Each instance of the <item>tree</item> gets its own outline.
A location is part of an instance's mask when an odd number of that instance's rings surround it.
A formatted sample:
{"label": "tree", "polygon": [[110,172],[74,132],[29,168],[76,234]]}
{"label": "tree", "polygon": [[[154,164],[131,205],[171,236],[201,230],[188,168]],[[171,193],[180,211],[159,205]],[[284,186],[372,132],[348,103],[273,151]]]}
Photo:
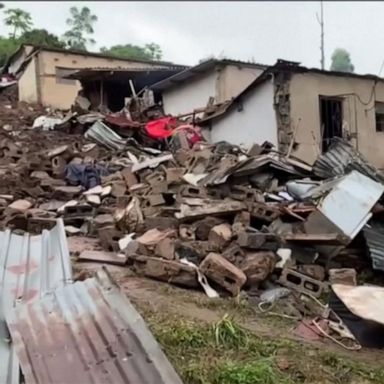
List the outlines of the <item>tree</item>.
{"label": "tree", "polygon": [[98,19],[96,15],[92,14],[88,7],[82,7],[79,11],[79,7],[70,7],[70,13],[71,17],[66,20],[67,25],[72,28],[66,32],[65,31],[64,37],[66,41],[69,48],[77,49],[82,50],[86,50],[86,43],[94,44],[96,42],[91,38],[89,38],[84,35],[89,35],[94,33],[93,25]]}
{"label": "tree", "polygon": [[103,47],[100,50],[102,53],[118,57],[141,60],[157,60],[161,59],[162,55],[161,49],[159,45],[154,43],[149,43],[151,44],[147,44],[143,47],[130,44],[120,45],[116,45],[109,48]]}
{"label": "tree", "polygon": [[20,44],[27,44],[40,45],[59,48],[65,48],[65,42],[60,41],[60,39],[55,35],[51,33],[44,29],[33,29],[22,34],[19,39]]}
{"label": "tree", "polygon": [[162,57],[162,51],[159,45],[155,43],[145,44],[145,51],[150,55],[151,59],[156,60],[160,60]]}
{"label": "tree", "polygon": [[7,60],[17,49],[19,45],[19,43],[17,39],[9,38],[0,36],[0,67],[1,67],[5,64]]}
{"label": "tree", "polygon": [[4,11],[6,17],[4,20],[6,25],[13,28],[13,32],[10,36],[14,39],[16,38],[17,32],[21,31],[23,33],[31,29],[33,25],[31,17],[29,13],[21,9],[17,8],[11,8],[13,9],[8,9]]}
{"label": "tree", "polygon": [[331,63],[330,70],[334,71],[347,72],[354,72],[354,66],[351,61],[350,55],[348,51],[342,48],[338,48],[336,49],[335,49],[331,57]]}

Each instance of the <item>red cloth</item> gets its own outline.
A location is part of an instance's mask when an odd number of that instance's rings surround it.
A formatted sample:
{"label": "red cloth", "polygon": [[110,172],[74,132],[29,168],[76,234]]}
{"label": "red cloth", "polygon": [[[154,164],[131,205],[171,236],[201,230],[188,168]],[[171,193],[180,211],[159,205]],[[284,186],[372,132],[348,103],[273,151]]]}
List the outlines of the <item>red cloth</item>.
{"label": "red cloth", "polygon": [[147,123],[145,127],[147,133],[151,138],[158,139],[165,139],[169,137],[173,134],[173,130],[176,128],[177,122],[175,118],[171,117],[166,117],[160,119],[154,120]]}

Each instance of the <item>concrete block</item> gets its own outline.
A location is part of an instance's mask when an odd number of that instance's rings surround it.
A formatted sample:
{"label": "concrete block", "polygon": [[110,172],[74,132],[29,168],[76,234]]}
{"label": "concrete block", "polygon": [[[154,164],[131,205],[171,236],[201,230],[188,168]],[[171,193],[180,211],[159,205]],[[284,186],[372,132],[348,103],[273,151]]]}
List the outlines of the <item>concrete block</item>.
{"label": "concrete block", "polygon": [[8,209],[12,209],[12,210],[24,213],[25,212],[30,208],[32,207],[32,203],[30,201],[21,199],[23,200],[17,200],[12,203],[9,206],[8,204]]}
{"label": "concrete block", "polygon": [[197,187],[189,185],[184,185],[180,190],[179,194],[183,197],[205,198],[207,197],[207,190],[203,187]]}
{"label": "concrete block", "polygon": [[220,248],[221,249],[228,245],[232,238],[232,232],[231,225],[227,223],[223,223],[212,228],[211,229],[209,233],[208,240],[210,242],[217,244]]}
{"label": "concrete block", "polygon": [[303,265],[298,265],[296,268],[297,271],[313,278],[320,281],[324,281],[325,277],[325,269],[323,266],[315,264],[305,264]]}
{"label": "concrete block", "polygon": [[291,288],[299,292],[309,294],[317,298],[320,297],[324,289],[324,284],[321,282],[294,270],[286,268],[284,268],[278,281],[282,285],[288,288]]}
{"label": "concrete block", "polygon": [[204,273],[207,277],[221,286],[228,291],[234,296],[239,295],[241,289],[246,282],[247,278],[243,271],[242,271],[217,253],[210,253],[202,262],[199,267],[202,273]]}
{"label": "concrete block", "polygon": [[242,232],[238,233],[237,242],[240,247],[242,247],[252,249],[260,249],[261,247],[265,242],[267,238],[267,234],[263,233]]}
{"label": "concrete block", "polygon": [[223,257],[233,264],[238,267],[243,260],[245,256],[245,252],[237,245],[236,244],[232,244],[227,248],[225,250],[222,254]]}
{"label": "concrete block", "polygon": [[179,225],[178,220],[172,217],[146,217],[145,222],[145,229],[147,230],[151,229],[156,228],[160,230],[169,229],[177,229]]}
{"label": "concrete block", "polygon": [[178,167],[180,168],[167,168],[166,171],[166,179],[167,183],[178,183],[182,182],[182,177],[186,171],[186,169],[182,167]]}
{"label": "concrete block", "polygon": [[116,181],[112,182],[111,187],[112,185],[111,195],[115,197],[124,196],[127,190],[127,187],[125,183],[125,181],[119,180],[120,181]]}
{"label": "concrete block", "polygon": [[181,239],[189,241],[194,241],[195,239],[195,229],[193,226],[185,224],[181,224],[179,227],[179,235]]}
{"label": "concrete block", "polygon": [[178,262],[177,261],[162,259],[154,257],[139,255],[136,255],[129,257],[129,262],[136,273],[162,281],[173,284],[184,286],[191,288],[198,288],[199,284],[197,280],[196,271],[194,268]]}
{"label": "concrete block", "polygon": [[281,214],[279,209],[266,204],[253,202],[255,203],[250,203],[250,212],[251,216],[268,222],[271,222],[278,218]]}
{"label": "concrete block", "polygon": [[340,284],[356,286],[357,284],[357,277],[356,270],[351,268],[343,268],[339,269],[330,269],[329,272],[329,282],[331,285],[336,284]]}
{"label": "concrete block", "polygon": [[137,178],[133,172],[132,173],[131,168],[126,168],[121,171],[121,174],[128,188],[132,187],[134,185],[138,184],[139,182]]}
{"label": "concrete block", "polygon": [[51,218],[31,217],[32,218],[28,218],[27,229],[27,231],[31,233],[38,234],[42,233],[43,230],[51,230],[56,224],[56,219]]}
{"label": "concrete block", "polygon": [[53,188],[54,191],[52,197],[53,199],[64,200],[70,200],[81,193],[83,187],[79,186],[57,186]]}
{"label": "concrete block", "polygon": [[223,220],[213,217],[207,217],[195,223],[196,229],[195,231],[196,239],[204,241],[208,240],[210,230],[215,226],[223,223]]}
{"label": "concrete block", "polygon": [[175,239],[167,238],[165,238],[158,243],[155,248],[155,254],[160,257],[170,260],[173,260],[175,257]]}
{"label": "concrete block", "polygon": [[276,255],[272,252],[257,252],[253,253],[247,253],[240,267],[247,277],[247,287],[258,288],[259,284],[266,280],[268,276],[273,270],[276,263]]}

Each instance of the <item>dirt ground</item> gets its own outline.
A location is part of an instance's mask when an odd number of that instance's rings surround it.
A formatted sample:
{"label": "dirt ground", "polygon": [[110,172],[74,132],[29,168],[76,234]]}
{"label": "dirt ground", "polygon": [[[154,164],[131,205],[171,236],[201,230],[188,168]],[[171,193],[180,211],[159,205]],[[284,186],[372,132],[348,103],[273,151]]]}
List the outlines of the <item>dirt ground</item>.
{"label": "dirt ground", "polygon": [[[363,349],[359,351],[348,351],[328,340],[316,342],[301,339],[293,333],[294,321],[274,316],[256,313],[248,301],[231,298],[217,299],[209,299],[203,292],[189,290],[137,276],[127,268],[107,266],[113,277],[142,315],[185,383],[227,383],[231,384],[278,383],[384,383],[384,371],[382,367],[383,351]],[[193,347],[196,335],[205,335],[204,338],[210,338],[205,333],[220,323],[226,315],[249,335],[250,345],[256,345],[255,350],[247,345],[211,346],[216,343]],[[92,274],[101,264],[75,263],[75,270]],[[249,360],[252,356],[252,361],[268,361],[268,369],[260,373],[258,365],[255,374]],[[202,360],[196,359],[196,354],[212,356],[223,353],[219,359],[206,358]],[[228,366],[232,367],[227,376],[221,376]],[[186,363],[185,356],[194,356]],[[260,374],[261,382],[255,379]],[[258,360],[253,358],[255,352]],[[220,373],[212,374],[220,369]]]}

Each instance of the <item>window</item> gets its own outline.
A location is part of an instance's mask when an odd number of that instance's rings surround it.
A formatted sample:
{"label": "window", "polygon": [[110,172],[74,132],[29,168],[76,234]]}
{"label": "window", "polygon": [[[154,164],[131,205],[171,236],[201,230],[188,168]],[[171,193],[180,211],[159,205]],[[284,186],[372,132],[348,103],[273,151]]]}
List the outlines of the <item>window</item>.
{"label": "window", "polygon": [[334,137],[342,137],[342,123],[343,119],[342,106],[343,99],[323,96],[319,96],[320,108],[320,124],[322,139],[322,152],[326,151],[330,145]]}
{"label": "window", "polygon": [[376,128],[376,132],[384,132],[384,102],[376,102],[375,105],[375,112]]}
{"label": "window", "polygon": [[76,71],[76,69],[72,69],[56,67],[55,72],[56,70],[56,83],[59,84],[63,84],[74,85],[76,84],[76,80],[74,79],[67,79],[63,77],[65,76],[75,71]]}

